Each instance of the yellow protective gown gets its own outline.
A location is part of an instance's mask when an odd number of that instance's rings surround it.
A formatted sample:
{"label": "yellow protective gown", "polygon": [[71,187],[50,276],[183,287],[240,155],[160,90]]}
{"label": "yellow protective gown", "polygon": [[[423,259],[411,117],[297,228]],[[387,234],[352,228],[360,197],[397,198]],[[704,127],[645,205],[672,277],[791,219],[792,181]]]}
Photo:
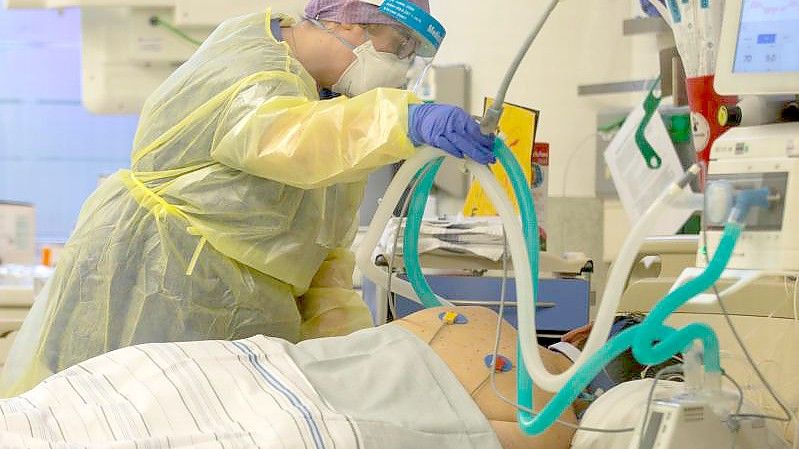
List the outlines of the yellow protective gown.
{"label": "yellow protective gown", "polygon": [[30,388],[47,376],[89,358],[128,345],[151,342],[246,338],[259,333],[291,340],[344,334],[373,325],[367,308],[352,287],[353,256],[348,249],[357,228],[357,212],[369,171],[412,155],[415,149],[407,137],[407,105],[417,99],[404,90],[378,89],[354,98],[319,101],[316,84],[284,44],[276,41],[269,30],[269,13],[228,20],[147,100],[134,144],[131,170],[122,171],[105,181],[84,205],[75,230],[59,260],[53,279],[37,300],[14,345],[0,383],[0,395],[12,396]]}

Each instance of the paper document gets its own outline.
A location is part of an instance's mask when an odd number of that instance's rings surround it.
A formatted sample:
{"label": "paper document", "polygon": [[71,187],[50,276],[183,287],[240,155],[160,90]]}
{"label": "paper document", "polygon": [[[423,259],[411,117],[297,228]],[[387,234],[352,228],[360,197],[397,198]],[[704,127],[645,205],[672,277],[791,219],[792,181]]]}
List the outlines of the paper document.
{"label": "paper document", "polygon": [[[636,142],[635,135],[645,115],[644,106],[638,106],[627,118],[625,122],[604,153],[605,160],[622,204],[632,224],[636,223],[662,192],[672,183],[680,179],[684,172],[673,144],[660,114],[656,112],[650,121],[645,131],[646,138],[662,160],[662,166],[656,170],[648,167]],[[692,214],[692,211],[673,209],[663,215],[657,226],[651,231],[650,236],[672,235],[682,227]]]}
{"label": "paper document", "polygon": [[[497,217],[482,217],[478,218],[460,218],[449,220],[424,220],[421,226],[418,247],[419,254],[434,254],[455,256],[480,257],[496,262],[501,259],[505,251],[503,228],[501,220]],[[392,255],[395,241],[397,242],[397,255],[403,255],[403,238],[405,227],[405,220],[400,230],[400,218],[393,218],[387,226],[374,255]],[[399,240],[396,237],[396,232],[400,232]]]}

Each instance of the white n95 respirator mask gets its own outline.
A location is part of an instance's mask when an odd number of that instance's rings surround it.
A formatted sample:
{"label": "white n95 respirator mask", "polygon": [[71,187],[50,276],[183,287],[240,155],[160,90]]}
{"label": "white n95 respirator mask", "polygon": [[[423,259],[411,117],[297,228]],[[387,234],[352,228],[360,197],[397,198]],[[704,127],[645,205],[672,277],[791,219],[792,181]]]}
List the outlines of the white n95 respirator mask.
{"label": "white n95 respirator mask", "polygon": [[407,75],[412,62],[412,58],[400,59],[396,54],[377,51],[370,39],[368,41],[352,50],[356,58],[345,71],[331,90],[349,97],[353,97],[379,87],[392,88],[400,88],[407,84]]}

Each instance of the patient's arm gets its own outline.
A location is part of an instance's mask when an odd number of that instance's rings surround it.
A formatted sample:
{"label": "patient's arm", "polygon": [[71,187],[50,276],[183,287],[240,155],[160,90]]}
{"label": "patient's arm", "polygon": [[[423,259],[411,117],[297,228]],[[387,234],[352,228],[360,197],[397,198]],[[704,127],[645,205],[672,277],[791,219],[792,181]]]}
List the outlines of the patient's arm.
{"label": "patient's arm", "polygon": [[[440,356],[467,390],[491,423],[505,449],[528,448],[556,449],[569,447],[573,430],[557,424],[540,437],[525,437],[516,424],[516,409],[498,398],[487,379],[488,371],[484,364],[484,357],[493,351],[498,316],[493,311],[482,307],[462,307],[455,310],[468,318],[469,324],[444,326],[438,318],[439,314],[450,309],[440,308],[423,310],[394,323],[412,332],[425,342]],[[507,398],[516,401],[516,330],[503,320],[499,352],[512,361],[514,368],[512,372],[497,374],[496,379],[497,389]],[[563,372],[570,366],[570,362],[562,356],[541,347],[542,359],[551,372]],[[544,405],[551,399],[552,395],[536,388],[535,395],[537,409]],[[576,423],[575,416],[571,408],[561,416],[561,420]]]}

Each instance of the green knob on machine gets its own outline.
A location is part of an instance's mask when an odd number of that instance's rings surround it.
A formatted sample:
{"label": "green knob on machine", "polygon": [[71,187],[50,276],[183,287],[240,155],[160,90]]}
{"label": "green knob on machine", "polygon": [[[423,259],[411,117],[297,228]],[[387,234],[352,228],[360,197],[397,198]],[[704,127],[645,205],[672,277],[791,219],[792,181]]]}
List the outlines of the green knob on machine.
{"label": "green knob on machine", "polygon": [[673,142],[678,144],[685,143],[691,140],[692,136],[691,120],[690,115],[686,114],[672,115],[670,119],[671,123],[670,133]]}

